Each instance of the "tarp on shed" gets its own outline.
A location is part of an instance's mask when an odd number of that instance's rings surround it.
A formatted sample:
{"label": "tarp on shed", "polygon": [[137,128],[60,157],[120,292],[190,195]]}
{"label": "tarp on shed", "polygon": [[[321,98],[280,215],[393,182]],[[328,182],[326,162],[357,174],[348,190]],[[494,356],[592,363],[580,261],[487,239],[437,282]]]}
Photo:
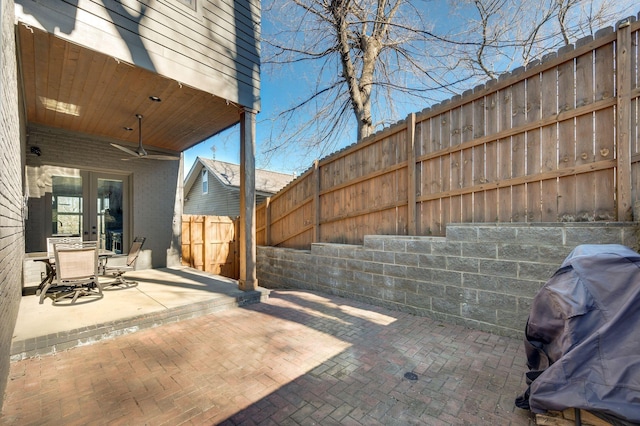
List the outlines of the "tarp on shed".
{"label": "tarp on shed", "polygon": [[516,406],[530,409],[535,413],[543,413],[549,410],[561,411],[567,408],[579,408],[629,422],[640,423],[640,255],[631,249],[621,245],[580,245],[573,250],[556,272],[534,298],[525,332],[525,349],[529,370],[526,374],[529,386],[525,394],[516,399]]}

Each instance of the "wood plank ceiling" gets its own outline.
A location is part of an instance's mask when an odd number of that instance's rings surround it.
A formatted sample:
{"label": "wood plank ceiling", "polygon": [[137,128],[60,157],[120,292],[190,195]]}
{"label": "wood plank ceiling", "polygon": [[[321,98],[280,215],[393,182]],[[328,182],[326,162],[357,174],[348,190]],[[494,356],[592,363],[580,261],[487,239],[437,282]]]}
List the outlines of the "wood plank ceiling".
{"label": "wood plank ceiling", "polygon": [[[18,54],[28,122],[129,142],[135,147],[138,142],[138,121],[136,114],[143,114],[142,135],[144,147],[180,152],[237,123],[240,118],[240,109],[220,98],[103,54],[68,42],[44,31],[18,24]],[[159,97],[161,102],[151,101],[151,96]]]}

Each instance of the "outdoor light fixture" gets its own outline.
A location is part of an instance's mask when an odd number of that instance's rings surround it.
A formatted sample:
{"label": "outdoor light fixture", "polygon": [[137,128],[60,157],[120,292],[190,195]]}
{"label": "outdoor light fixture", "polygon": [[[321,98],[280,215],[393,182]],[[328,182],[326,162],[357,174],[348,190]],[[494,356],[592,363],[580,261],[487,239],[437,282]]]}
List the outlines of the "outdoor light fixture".
{"label": "outdoor light fixture", "polygon": [[161,99],[159,97],[155,96],[150,96],[149,99],[154,102],[161,102]]}
{"label": "outdoor light fixture", "polygon": [[39,147],[37,146],[32,146],[31,145],[30,150],[31,153],[36,155],[37,156],[41,156],[41,151]]}

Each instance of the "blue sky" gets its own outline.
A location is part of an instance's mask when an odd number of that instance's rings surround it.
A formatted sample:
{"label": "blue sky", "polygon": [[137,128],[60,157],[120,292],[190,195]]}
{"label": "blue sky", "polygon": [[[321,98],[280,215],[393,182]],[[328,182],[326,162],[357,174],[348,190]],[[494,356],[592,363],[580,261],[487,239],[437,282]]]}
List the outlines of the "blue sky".
{"label": "blue sky", "polygon": [[[276,159],[267,165],[261,160],[260,149],[261,134],[269,129],[260,122],[268,118],[268,112],[273,110],[275,103],[282,99],[283,93],[287,94],[286,84],[274,80],[264,73],[261,76],[261,98],[262,108],[256,119],[256,167],[289,174],[301,168],[293,167],[281,158]],[[185,177],[197,157],[213,158],[214,152],[211,148],[215,147],[215,159],[221,161],[237,164],[240,162],[240,145],[239,124],[195,146],[184,153],[185,161]],[[309,167],[310,163],[305,169]]]}
{"label": "blue sky", "polygon": [[[295,172],[299,174],[313,165],[313,159],[309,160],[308,164],[302,164],[292,163],[286,152],[282,153],[274,158],[267,164],[260,153],[262,136],[271,129],[268,121],[270,117],[269,113],[289,103],[297,97],[301,97],[305,85],[299,84],[292,86],[289,76],[273,76],[263,72],[261,76],[261,112],[256,115],[256,167],[289,174]],[[236,164],[240,163],[240,145],[239,124],[199,144],[185,152],[185,177],[197,157],[212,158],[214,152],[211,148],[215,147],[215,159]],[[354,143],[355,133],[350,142]]]}

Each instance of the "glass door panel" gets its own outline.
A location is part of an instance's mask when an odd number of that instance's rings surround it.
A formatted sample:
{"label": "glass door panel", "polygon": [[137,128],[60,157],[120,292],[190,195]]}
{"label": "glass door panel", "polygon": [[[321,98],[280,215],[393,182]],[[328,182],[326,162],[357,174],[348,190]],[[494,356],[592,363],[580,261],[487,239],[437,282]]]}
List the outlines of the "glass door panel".
{"label": "glass door panel", "polygon": [[78,176],[57,176],[53,175],[51,181],[52,181],[51,210],[51,236],[79,236],[83,234],[83,198],[82,177]]}
{"label": "glass door panel", "polygon": [[113,175],[95,172],[87,172],[87,179],[89,183],[87,190],[88,210],[85,215],[85,227],[91,231],[84,239],[98,240],[99,247],[114,251],[119,254],[123,253],[123,248],[126,248],[125,242],[128,234],[128,212],[127,207],[128,195],[128,177],[120,175]]}
{"label": "glass door panel", "polygon": [[97,226],[98,234],[101,246],[120,254],[122,253],[122,240],[124,227],[123,214],[123,189],[124,187],[122,179],[110,179],[98,177],[96,190]]}

